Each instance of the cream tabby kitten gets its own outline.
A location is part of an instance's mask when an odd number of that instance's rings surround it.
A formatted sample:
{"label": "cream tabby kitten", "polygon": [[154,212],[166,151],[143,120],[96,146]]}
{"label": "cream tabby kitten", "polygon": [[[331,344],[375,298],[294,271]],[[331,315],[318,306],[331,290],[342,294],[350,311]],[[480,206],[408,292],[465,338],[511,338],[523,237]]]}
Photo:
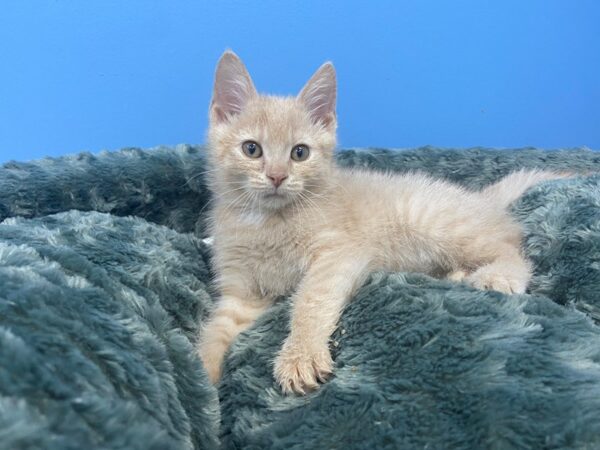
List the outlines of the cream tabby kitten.
{"label": "cream tabby kitten", "polygon": [[209,144],[210,186],[215,198],[211,218],[211,234],[214,238],[214,264],[221,298],[212,318],[202,330],[199,351],[212,382],[219,380],[224,355],[234,338],[251,324],[279,296],[292,295],[291,331],[274,361],[274,375],[284,392],[303,392],[314,389],[333,371],[328,343],[345,305],[370,272],[377,270],[422,272],[463,281],[479,289],[491,289],[507,293],[524,293],[530,276],[530,265],[520,252],[521,230],[504,209],[534,183],[559,176],[544,172],[517,172],[480,192],[470,192],[458,186],[420,174],[392,174],[337,168],[332,160],[336,139],[336,76],[331,62],[320,67],[297,96],[287,98],[259,95],[243,63],[233,52],[225,52],[218,63],[210,112]]}

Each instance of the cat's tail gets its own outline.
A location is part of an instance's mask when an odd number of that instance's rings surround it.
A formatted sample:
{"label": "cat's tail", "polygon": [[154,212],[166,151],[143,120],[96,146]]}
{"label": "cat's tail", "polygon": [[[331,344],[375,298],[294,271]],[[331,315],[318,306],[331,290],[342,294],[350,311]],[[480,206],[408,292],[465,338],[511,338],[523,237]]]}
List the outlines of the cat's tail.
{"label": "cat's tail", "polygon": [[499,204],[502,208],[506,208],[523,194],[531,187],[543,181],[573,177],[576,174],[565,172],[557,172],[537,170],[531,170],[521,169],[521,170],[513,172],[503,178],[497,182],[483,189],[480,193],[495,204]]}

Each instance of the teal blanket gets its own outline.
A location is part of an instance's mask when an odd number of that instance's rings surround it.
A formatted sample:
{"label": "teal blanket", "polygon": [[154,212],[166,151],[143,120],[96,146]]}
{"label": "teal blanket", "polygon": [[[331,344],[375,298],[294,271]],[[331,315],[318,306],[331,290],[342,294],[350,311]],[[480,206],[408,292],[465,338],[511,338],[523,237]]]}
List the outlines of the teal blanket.
{"label": "teal blanket", "polygon": [[582,150],[548,152],[532,149],[494,151],[483,149],[348,150],[337,153],[339,164],[394,171],[421,170],[477,189],[518,168],[533,167],[582,171],[588,176],[542,183],[512,205],[512,213],[525,226],[524,248],[536,269],[527,295],[507,296],[417,274],[374,272],[346,309],[332,341],[335,370],[333,378],[317,391],[304,397],[282,396],[272,377],[272,361],[288,330],[288,304],[284,298],[237,340],[230,351],[219,390],[210,385],[194,349],[199,325],[209,316],[216,295],[211,288],[210,247],[205,244],[205,214],[211,203],[204,179],[205,168],[202,148],[184,146],[151,150],[127,149],[116,153],[86,154],[24,163],[10,162],[0,167],[0,449],[51,449],[334,448],[345,449],[600,448],[600,251],[600,175],[600,153]]}

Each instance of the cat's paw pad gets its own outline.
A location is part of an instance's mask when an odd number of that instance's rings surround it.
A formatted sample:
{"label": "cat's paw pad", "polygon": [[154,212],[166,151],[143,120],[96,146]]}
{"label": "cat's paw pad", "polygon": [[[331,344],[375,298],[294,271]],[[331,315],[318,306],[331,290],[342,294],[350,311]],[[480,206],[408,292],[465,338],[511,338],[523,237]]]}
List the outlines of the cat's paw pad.
{"label": "cat's paw pad", "polygon": [[222,345],[217,345],[214,343],[202,343],[199,349],[199,355],[202,361],[211,383],[216,384],[219,380],[221,376],[222,366],[225,351]]}
{"label": "cat's paw pad", "polygon": [[465,278],[466,281],[477,289],[486,290],[493,290],[508,294],[519,294],[525,292],[527,283],[527,277],[491,271],[486,268],[482,268]]}
{"label": "cat's paw pad", "polygon": [[297,393],[302,394],[317,389],[319,385],[318,382],[324,382],[332,372],[333,362],[328,348],[326,347],[318,351],[308,351],[297,346],[293,346],[285,344],[275,360],[274,371],[274,375],[276,380],[280,385],[284,394]]}

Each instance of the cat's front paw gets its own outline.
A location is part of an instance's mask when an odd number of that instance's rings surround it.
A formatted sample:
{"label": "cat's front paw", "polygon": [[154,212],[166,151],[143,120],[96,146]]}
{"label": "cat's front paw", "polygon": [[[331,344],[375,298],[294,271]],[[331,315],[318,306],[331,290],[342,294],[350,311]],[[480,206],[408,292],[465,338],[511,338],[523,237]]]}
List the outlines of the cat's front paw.
{"label": "cat's front paw", "polygon": [[333,362],[329,350],[326,345],[322,348],[310,349],[286,341],[275,360],[274,371],[274,377],[281,387],[283,392],[287,394],[294,393],[304,394],[309,391],[317,389],[319,381],[324,382],[332,372]]}

